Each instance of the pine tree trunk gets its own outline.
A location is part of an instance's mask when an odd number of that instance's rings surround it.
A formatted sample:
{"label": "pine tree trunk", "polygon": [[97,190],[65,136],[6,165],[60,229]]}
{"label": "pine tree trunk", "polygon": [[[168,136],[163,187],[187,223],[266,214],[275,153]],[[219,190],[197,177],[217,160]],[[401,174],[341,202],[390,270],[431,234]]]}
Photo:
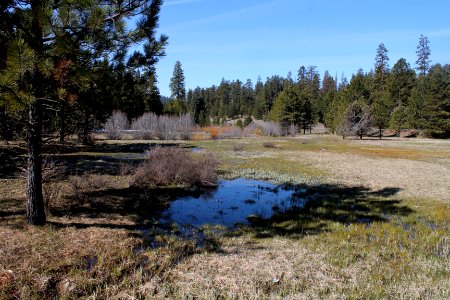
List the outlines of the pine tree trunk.
{"label": "pine tree trunk", "polygon": [[381,141],[382,135],[382,127],[379,127],[379,138]]}
{"label": "pine tree trunk", "polygon": [[40,100],[36,100],[29,106],[28,141],[28,156],[27,179],[27,220],[29,224],[36,225],[42,225],[46,223],[46,219],[42,188],[42,109]]}

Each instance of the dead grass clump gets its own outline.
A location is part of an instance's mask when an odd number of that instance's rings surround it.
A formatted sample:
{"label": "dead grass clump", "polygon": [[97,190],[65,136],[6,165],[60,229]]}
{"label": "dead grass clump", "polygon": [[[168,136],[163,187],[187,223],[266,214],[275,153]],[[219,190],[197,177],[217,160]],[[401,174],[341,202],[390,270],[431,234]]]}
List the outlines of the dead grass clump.
{"label": "dead grass clump", "polygon": [[238,152],[244,150],[245,145],[241,143],[237,144],[236,143],[233,147],[233,151]]}
{"label": "dead grass clump", "polygon": [[270,142],[264,142],[263,145],[263,147],[270,148],[276,148],[276,145],[274,143]]}
{"label": "dead grass clump", "polygon": [[121,163],[119,167],[119,176],[126,176],[132,174],[132,173],[134,169],[133,165],[128,163]]}
{"label": "dead grass clump", "polygon": [[192,186],[197,185],[206,186],[215,185],[218,179],[216,170],[218,163],[216,159],[210,155],[202,155],[194,159],[191,155],[190,151],[185,149],[173,147],[155,147],[150,151],[148,156],[144,162],[136,169],[133,175],[132,182],[132,186],[159,186],[182,185]]}
{"label": "dead grass clump", "polygon": [[[60,181],[66,170],[66,166],[64,164],[56,162],[56,161],[48,158],[44,158],[42,162],[42,180],[43,198],[44,202],[45,210],[48,213],[51,207],[60,199],[62,194],[61,189],[61,185]],[[27,168],[22,168],[24,178],[28,177],[27,176]]]}
{"label": "dead grass clump", "polygon": [[72,189],[74,198],[82,205],[86,202],[87,198],[87,193],[97,190],[103,187],[107,184],[107,180],[102,176],[98,174],[88,173],[79,176],[73,176],[69,178],[69,185]]}

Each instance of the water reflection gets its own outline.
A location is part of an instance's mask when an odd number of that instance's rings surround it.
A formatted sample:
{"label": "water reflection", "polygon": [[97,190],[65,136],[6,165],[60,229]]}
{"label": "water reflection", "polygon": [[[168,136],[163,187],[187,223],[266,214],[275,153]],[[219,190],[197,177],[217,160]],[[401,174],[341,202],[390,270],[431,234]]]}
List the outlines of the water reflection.
{"label": "water reflection", "polygon": [[178,198],[173,201],[168,209],[163,212],[161,221],[169,223],[175,223],[180,226],[199,227],[206,224],[211,225],[220,225],[228,227],[232,227],[238,224],[249,224],[248,218],[256,217],[269,218],[275,213],[280,212],[293,207],[303,207],[306,201],[300,196],[305,190],[293,190],[286,186],[281,186],[261,181],[244,179],[240,178],[233,180],[221,180],[217,188],[207,190],[198,197],[188,196]]}

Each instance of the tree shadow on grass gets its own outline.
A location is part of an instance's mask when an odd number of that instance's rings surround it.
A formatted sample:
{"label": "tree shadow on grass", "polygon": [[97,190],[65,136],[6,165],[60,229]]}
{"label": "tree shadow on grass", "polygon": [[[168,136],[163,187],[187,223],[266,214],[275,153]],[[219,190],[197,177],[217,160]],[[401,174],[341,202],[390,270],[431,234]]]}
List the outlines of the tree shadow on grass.
{"label": "tree shadow on grass", "polygon": [[[273,207],[273,215],[268,220],[254,215],[249,216],[243,223],[248,222],[250,226],[238,226],[238,230],[233,227],[227,229],[224,234],[231,235],[238,235],[245,232],[252,232],[258,237],[288,236],[294,238],[328,231],[330,226],[333,222],[346,225],[355,224],[365,224],[369,226],[372,222],[388,222],[392,216],[405,216],[413,212],[399,200],[392,199],[401,189],[392,187],[373,191],[362,186],[356,187],[328,184],[323,184],[318,186],[298,185],[282,185],[283,189],[288,189],[292,191],[292,195],[289,200],[288,209],[281,211]],[[76,223],[61,223],[60,226],[72,226],[83,228],[94,226],[112,228],[121,228],[130,230],[143,229],[150,227],[160,226],[164,229],[164,224],[151,222],[161,219],[162,213],[169,208],[171,202],[180,197],[191,196],[197,197],[213,192],[209,189],[157,188],[152,189],[130,187],[119,189],[113,188],[83,193],[83,203],[73,196],[66,198],[70,205],[52,211],[52,215],[59,217],[68,216],[75,220],[79,217],[88,218],[93,221],[88,224]],[[133,226],[112,222],[107,223],[101,222],[95,223],[96,219],[108,220],[110,215],[111,221],[116,216],[121,216],[133,221],[137,225]],[[176,224],[178,220],[170,220]],[[275,188],[273,193],[278,193]],[[53,225],[58,226],[54,221]]]}
{"label": "tree shadow on grass", "polygon": [[[99,143],[92,146],[83,146],[75,145],[53,150],[52,159],[57,161],[66,166],[66,173],[72,175],[81,175],[87,173],[99,173],[105,175],[118,175],[120,172],[121,165],[126,164],[132,166],[137,166],[145,157],[149,149],[156,146],[165,147],[179,147],[179,144],[173,143],[160,144],[150,140],[148,143],[135,143],[115,144]],[[186,145],[181,145],[187,149],[192,146]]]}
{"label": "tree shadow on grass", "polygon": [[[130,230],[141,229],[146,226],[154,226],[149,221],[159,219],[161,213],[169,207],[171,201],[182,196],[195,196],[197,197],[203,193],[201,189],[169,188],[150,188],[128,187],[126,188],[110,188],[96,191],[92,191],[66,197],[66,205],[58,208],[52,209],[51,214],[56,217],[70,216],[73,219],[80,217],[91,219],[93,223],[86,224],[80,223],[61,223],[60,226],[74,226],[80,228],[94,227],[131,229]],[[108,223],[96,223],[95,219],[100,218],[109,219],[109,215],[113,219],[117,216],[124,217],[137,225],[124,225],[112,222]],[[52,222],[53,225],[58,226],[57,222]],[[83,200],[79,200],[81,196]]]}
{"label": "tree shadow on grass", "polygon": [[26,212],[24,203],[24,199],[18,198],[2,198],[4,199],[0,199],[0,218],[4,218],[20,216],[25,216]]}
{"label": "tree shadow on grass", "polygon": [[300,205],[294,205],[288,210],[274,214],[271,218],[267,219],[257,218],[257,217],[249,219],[251,225],[242,232],[253,232],[256,237],[264,238],[278,235],[299,238],[305,235],[319,234],[328,231],[331,223],[338,223],[346,225],[357,224],[364,224],[367,226],[374,222],[388,222],[392,216],[406,216],[414,212],[412,209],[402,204],[401,200],[391,199],[401,190],[398,188],[390,187],[374,191],[362,186],[356,187],[351,187],[339,185],[323,184],[322,185],[310,187],[304,186],[294,186],[293,188],[301,192],[294,193],[294,201],[299,201]]}

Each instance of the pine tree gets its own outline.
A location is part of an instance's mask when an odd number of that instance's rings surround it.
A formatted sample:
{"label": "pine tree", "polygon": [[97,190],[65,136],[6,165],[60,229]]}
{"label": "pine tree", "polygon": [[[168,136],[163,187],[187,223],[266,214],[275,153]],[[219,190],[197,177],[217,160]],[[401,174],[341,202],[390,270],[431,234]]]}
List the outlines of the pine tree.
{"label": "pine tree", "polygon": [[258,76],[257,82],[255,86],[254,97],[255,104],[252,113],[254,117],[258,119],[263,117],[266,113],[268,109],[267,108],[266,101],[264,84],[262,82],[261,77]]}
{"label": "pine tree", "polygon": [[170,82],[171,98],[176,101],[184,102],[185,100],[186,93],[185,86],[185,78],[180,61],[176,61],[173,72],[173,75]]}
{"label": "pine tree", "polygon": [[421,35],[419,39],[419,44],[418,44],[416,52],[417,56],[416,65],[417,65],[416,70],[418,70],[420,76],[421,74],[422,76],[426,74],[430,66],[431,60],[429,59],[431,51],[430,50],[429,45],[429,41],[427,37],[423,35]]}
{"label": "pine tree", "polygon": [[380,140],[382,136],[382,130],[388,123],[390,114],[392,110],[392,106],[390,97],[387,91],[387,82],[389,74],[389,67],[388,63],[389,59],[387,55],[388,51],[382,42],[377,49],[377,53],[375,59],[375,72],[374,74],[371,92],[371,109],[374,125],[378,127]]}
{"label": "pine tree", "polygon": [[409,105],[408,100],[410,98],[412,89],[414,87],[416,74],[404,58],[400,58],[393,67],[387,85],[389,95],[392,100],[394,107],[389,120],[389,128],[393,130],[398,131],[403,128],[408,128],[409,126],[407,118],[407,109]]}
{"label": "pine tree", "polygon": [[[110,0],[100,1],[16,0],[2,1],[0,7],[1,11],[0,34],[2,38],[2,63],[0,63],[0,92],[3,100],[26,107],[28,111],[28,128],[27,133],[28,156],[27,179],[27,219],[30,224],[40,225],[46,222],[42,192],[42,129],[44,104],[52,103],[55,93],[65,94],[64,87],[56,91],[54,77],[57,64],[62,59],[70,60],[78,77],[79,92],[93,87],[94,83],[89,73],[96,61],[108,54],[123,52],[134,43],[144,43],[143,64],[155,63],[158,57],[163,55],[167,38],[162,35],[158,41],[154,36],[162,0],[145,1],[141,0],[117,1]],[[133,29],[128,30],[123,19],[136,15],[142,17]]]}
{"label": "pine tree", "polygon": [[292,84],[287,86],[277,97],[272,109],[269,114],[268,119],[275,121],[279,121],[285,129],[292,124],[305,126],[307,122],[307,112],[306,108],[307,104],[307,100],[304,94],[303,95],[298,87]]}

